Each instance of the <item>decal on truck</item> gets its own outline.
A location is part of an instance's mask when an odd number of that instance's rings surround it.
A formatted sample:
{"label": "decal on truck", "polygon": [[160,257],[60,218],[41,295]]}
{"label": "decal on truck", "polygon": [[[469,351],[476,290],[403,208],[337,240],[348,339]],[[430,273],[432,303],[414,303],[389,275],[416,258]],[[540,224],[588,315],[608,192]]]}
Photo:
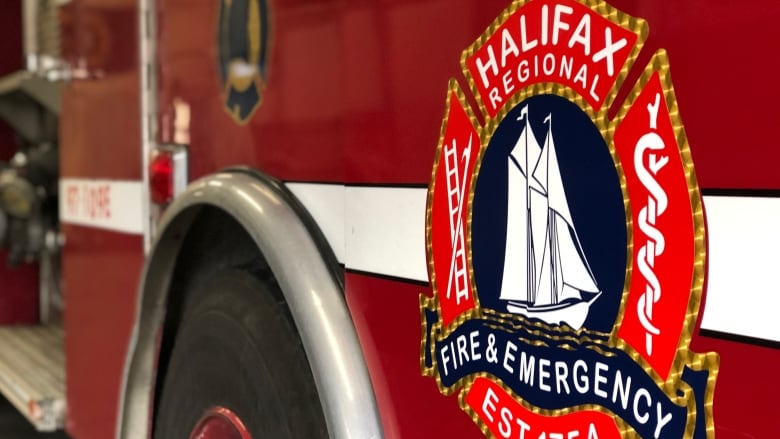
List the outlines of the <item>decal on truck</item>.
{"label": "decal on truck", "polygon": [[712,400],[719,362],[717,353],[697,354],[688,349],[701,304],[704,283],[705,229],[701,199],[674,94],[665,51],[656,53],[623,103],[614,101],[648,34],[647,24],[600,1],[534,0],[514,2],[462,56],[461,63],[478,108],[476,115],[456,81],[452,79],[428,197],[427,216],[427,246],[432,297],[421,296],[422,335],[421,364],[423,374],[434,377],[443,395],[457,395],[461,406],[488,436],[506,438],[712,437]]}
{"label": "decal on truck", "polygon": [[266,80],[269,45],[269,9],[266,0],[220,0],[217,38],[218,58],[218,70],[221,84],[223,103],[226,110],[237,123],[244,124],[249,120],[261,103]]}
{"label": "decal on truck", "polygon": [[59,216],[62,223],[96,228],[131,234],[143,234],[144,215],[142,206],[144,198],[143,183],[138,181],[68,178],[61,178],[59,183]]}

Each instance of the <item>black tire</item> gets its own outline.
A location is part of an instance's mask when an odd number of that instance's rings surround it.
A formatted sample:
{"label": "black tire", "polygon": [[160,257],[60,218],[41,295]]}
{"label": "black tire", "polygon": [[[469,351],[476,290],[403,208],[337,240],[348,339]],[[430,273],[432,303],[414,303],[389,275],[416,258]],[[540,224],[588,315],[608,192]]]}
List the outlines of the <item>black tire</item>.
{"label": "black tire", "polygon": [[212,278],[189,297],[183,313],[180,328],[176,336],[155,420],[154,439],[187,439],[201,417],[213,406],[228,408],[240,417],[254,439],[265,438],[327,438],[327,430],[314,383],[302,345],[284,304],[278,302],[268,287],[254,276],[244,271],[228,270]]}

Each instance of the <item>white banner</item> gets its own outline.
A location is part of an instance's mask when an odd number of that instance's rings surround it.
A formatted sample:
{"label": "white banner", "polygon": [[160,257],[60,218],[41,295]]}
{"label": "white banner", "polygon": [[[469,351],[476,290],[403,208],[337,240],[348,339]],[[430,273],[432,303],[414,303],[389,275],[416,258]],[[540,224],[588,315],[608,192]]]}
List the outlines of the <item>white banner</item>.
{"label": "white banner", "polygon": [[142,235],[144,230],[143,199],[144,195],[142,181],[123,181],[65,178],[60,180],[59,193],[59,201],[60,219],[62,223],[98,228],[132,234]]}
{"label": "white banner", "polygon": [[[767,279],[780,268],[780,228],[776,224],[780,219],[780,198],[764,198],[705,196],[704,201],[708,225],[708,272],[706,306],[702,320],[703,329],[780,342],[780,327],[774,314],[780,307],[780,285]],[[287,185],[305,205],[322,229],[340,261],[349,269],[419,281],[428,281],[425,247],[425,220],[427,188],[350,186],[296,183]]]}

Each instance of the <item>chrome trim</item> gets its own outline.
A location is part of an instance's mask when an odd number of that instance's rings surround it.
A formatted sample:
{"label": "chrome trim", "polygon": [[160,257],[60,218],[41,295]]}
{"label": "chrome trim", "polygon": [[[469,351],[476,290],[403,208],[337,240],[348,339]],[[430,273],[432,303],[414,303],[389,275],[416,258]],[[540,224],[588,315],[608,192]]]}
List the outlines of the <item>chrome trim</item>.
{"label": "chrome trim", "polygon": [[[151,322],[162,322],[164,317],[164,303],[150,305],[150,310],[142,312],[142,306],[146,305],[144,299],[145,281],[140,284],[136,308],[135,323],[128,341],[128,350],[121,385],[115,437],[129,439],[146,439],[151,437],[152,402],[155,374],[153,363],[156,359],[157,347],[156,332],[153,332],[152,341],[148,340],[148,332],[140,329],[150,329]],[[156,0],[138,0],[137,15],[139,66],[140,124],[141,158],[143,250],[147,258],[144,273],[144,280],[150,263],[156,259],[149,257],[152,248],[152,236],[153,216],[150,189],[150,159],[157,140],[156,75],[155,53],[156,47]],[[168,276],[172,273],[173,261],[181,243],[171,246],[172,252],[159,251],[161,257],[168,256],[163,262],[156,265],[168,268]],[[164,300],[167,290],[158,293]],[[163,281],[167,287],[169,277]],[[153,331],[161,331],[160,327]]]}
{"label": "chrome trim", "polygon": [[148,255],[151,248],[154,217],[151,207],[149,164],[151,155],[157,143],[157,69],[155,56],[156,52],[156,0],[138,0],[139,57],[140,97],[141,141],[141,171],[143,187],[143,233],[144,253]]}
{"label": "chrome trim", "polygon": [[183,145],[172,145],[171,149],[173,165],[173,189],[174,197],[178,196],[185,190],[189,182],[188,167],[188,153],[187,146]]}
{"label": "chrome trim", "polygon": [[39,1],[35,0],[24,0],[22,3],[22,28],[23,38],[22,36],[26,68],[31,72],[37,72],[39,69],[39,60],[38,58],[40,50],[39,43],[39,36],[38,19],[40,12],[41,5]]}
{"label": "chrome trim", "polygon": [[26,70],[37,77],[44,78],[54,81],[66,79],[68,75],[68,70],[61,59],[60,50],[60,30],[59,7],[66,3],[61,0],[22,0],[22,41]]}
{"label": "chrome trim", "polygon": [[138,301],[136,323],[125,373],[124,399],[120,413],[118,439],[144,439],[151,429],[150,418],[158,343],[164,321],[168,290],[175,260],[187,230],[202,206],[216,206],[230,215],[246,229],[264,255],[281,288],[301,336],[314,377],[331,439],[378,439],[383,437],[377,405],[360,345],[340,286],[318,248],[317,242],[282,190],[247,173],[229,173],[225,172],[196,181],[168,208],[160,223],[160,231],[152,255],[147,261]]}

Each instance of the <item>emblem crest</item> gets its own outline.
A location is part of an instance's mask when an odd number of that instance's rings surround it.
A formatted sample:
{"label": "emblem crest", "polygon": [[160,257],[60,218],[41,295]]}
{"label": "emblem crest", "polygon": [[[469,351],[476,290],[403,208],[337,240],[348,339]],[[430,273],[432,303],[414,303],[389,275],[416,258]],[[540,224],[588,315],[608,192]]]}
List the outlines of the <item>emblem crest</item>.
{"label": "emblem crest", "polygon": [[217,44],[219,59],[218,69],[221,83],[223,103],[226,110],[237,123],[244,124],[249,120],[261,103],[266,77],[269,34],[269,9],[266,0],[220,0]]}
{"label": "emblem crest", "polygon": [[597,0],[531,0],[513,2],[460,59],[477,108],[472,109],[463,90],[452,79],[428,197],[427,218],[427,251],[433,296],[421,295],[422,338],[421,365],[423,374],[434,377],[443,395],[457,394],[462,407],[488,436],[508,438],[707,437],[713,436],[712,401],[719,361],[716,353],[697,354],[688,350],[703,295],[705,252],[705,228],[700,195],[687,142],[678,111],[665,51],[655,53],[635,84],[623,83],[637,58],[648,32],[648,24]]}

